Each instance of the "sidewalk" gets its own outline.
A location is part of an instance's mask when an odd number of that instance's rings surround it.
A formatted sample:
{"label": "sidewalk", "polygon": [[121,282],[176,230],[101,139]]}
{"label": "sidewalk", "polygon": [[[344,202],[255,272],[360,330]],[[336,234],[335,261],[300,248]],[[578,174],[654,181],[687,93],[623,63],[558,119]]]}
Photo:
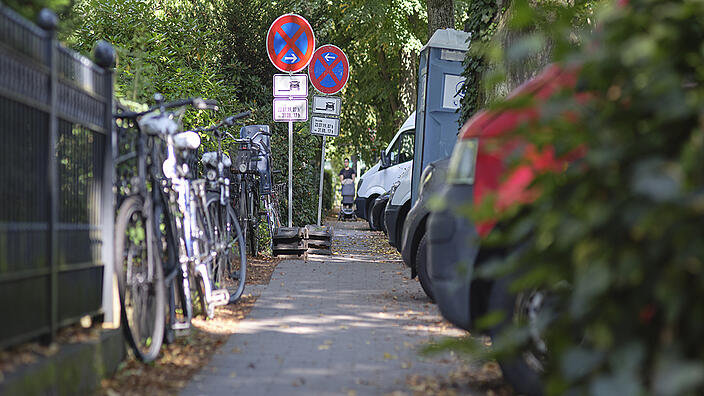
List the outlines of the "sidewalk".
{"label": "sidewalk", "polygon": [[248,318],[241,322],[237,331],[183,391],[183,395],[239,394],[292,395],[381,395],[398,391],[407,392],[406,380],[409,375],[446,375],[458,365],[457,359],[447,354],[443,356],[421,357],[418,352],[428,341],[449,335],[458,336],[464,334],[442,320],[435,305],[431,304],[416,281],[408,279],[409,271],[400,260],[400,256],[383,251],[380,234],[365,230],[367,223],[334,223],[335,233],[334,250],[345,250],[330,257],[313,256],[306,262],[299,260],[286,260],[280,263]]}

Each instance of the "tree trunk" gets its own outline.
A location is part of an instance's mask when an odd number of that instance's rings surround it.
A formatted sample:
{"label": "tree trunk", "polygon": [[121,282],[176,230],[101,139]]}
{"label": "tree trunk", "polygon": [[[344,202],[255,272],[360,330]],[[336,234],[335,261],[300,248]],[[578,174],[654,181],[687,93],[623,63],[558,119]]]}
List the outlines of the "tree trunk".
{"label": "tree trunk", "polygon": [[455,28],[454,9],[454,0],[427,0],[429,39],[437,29]]}
{"label": "tree trunk", "polygon": [[396,127],[400,127],[405,120],[413,111],[416,107],[417,95],[416,87],[417,83],[418,55],[418,51],[408,48],[403,48],[400,52],[401,68],[400,81],[399,98],[400,106],[399,111],[402,117],[397,117],[397,123]]}

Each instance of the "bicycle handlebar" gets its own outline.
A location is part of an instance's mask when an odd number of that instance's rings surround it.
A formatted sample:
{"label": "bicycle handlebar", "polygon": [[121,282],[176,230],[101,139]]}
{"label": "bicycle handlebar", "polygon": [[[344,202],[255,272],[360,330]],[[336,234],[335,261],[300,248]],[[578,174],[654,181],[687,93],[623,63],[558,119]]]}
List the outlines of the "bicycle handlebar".
{"label": "bicycle handlebar", "polygon": [[[235,121],[244,118],[251,116],[251,111],[245,111],[232,116],[226,118],[222,120],[218,123],[214,125],[207,127],[201,127],[191,130],[197,132],[209,132],[214,131],[218,132],[221,127],[225,126],[229,126],[233,125]],[[230,133],[225,132],[225,134],[232,136]]]}
{"label": "bicycle handlebar", "polygon": [[218,104],[217,100],[211,99],[204,100],[204,99],[197,97],[196,98],[180,99],[175,101],[164,103],[158,103],[147,110],[142,112],[126,111],[118,114],[114,114],[112,118],[130,118],[134,119],[155,111],[159,109],[163,110],[187,106],[191,106],[200,110],[210,109],[214,110],[218,110]]}

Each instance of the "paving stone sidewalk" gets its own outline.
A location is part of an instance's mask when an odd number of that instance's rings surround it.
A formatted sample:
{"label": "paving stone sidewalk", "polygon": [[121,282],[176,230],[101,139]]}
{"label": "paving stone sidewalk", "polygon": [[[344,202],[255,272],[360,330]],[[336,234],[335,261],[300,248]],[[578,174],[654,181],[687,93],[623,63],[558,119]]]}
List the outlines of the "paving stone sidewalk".
{"label": "paving stone sidewalk", "polygon": [[399,391],[410,394],[406,381],[410,374],[446,375],[458,365],[457,359],[449,354],[430,357],[420,356],[419,351],[425,343],[443,336],[459,336],[463,334],[442,320],[435,305],[430,303],[416,280],[407,279],[409,272],[398,255],[380,251],[382,234],[365,230],[367,223],[335,223],[334,249],[339,251],[333,256],[312,256],[307,260],[285,260],[278,265],[267,288],[263,290],[252,311],[239,325],[237,331],[183,391],[183,395],[382,395]]}

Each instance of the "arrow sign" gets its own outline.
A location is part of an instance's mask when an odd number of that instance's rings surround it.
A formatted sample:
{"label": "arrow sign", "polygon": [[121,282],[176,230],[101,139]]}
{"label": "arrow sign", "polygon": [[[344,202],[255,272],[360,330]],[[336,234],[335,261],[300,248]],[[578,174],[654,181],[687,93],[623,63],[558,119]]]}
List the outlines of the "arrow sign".
{"label": "arrow sign", "polygon": [[341,49],[333,45],[324,45],[317,49],[312,57],[308,73],[312,85],[320,92],[326,94],[333,94],[340,91],[345,85],[349,76],[349,64],[346,56]]}
{"label": "arrow sign", "polygon": [[266,45],[267,53],[270,60],[275,67],[284,72],[296,72],[305,68],[311,60],[315,46],[315,38],[311,26],[305,18],[295,14],[286,14],[277,18],[271,25],[267,34]]}

